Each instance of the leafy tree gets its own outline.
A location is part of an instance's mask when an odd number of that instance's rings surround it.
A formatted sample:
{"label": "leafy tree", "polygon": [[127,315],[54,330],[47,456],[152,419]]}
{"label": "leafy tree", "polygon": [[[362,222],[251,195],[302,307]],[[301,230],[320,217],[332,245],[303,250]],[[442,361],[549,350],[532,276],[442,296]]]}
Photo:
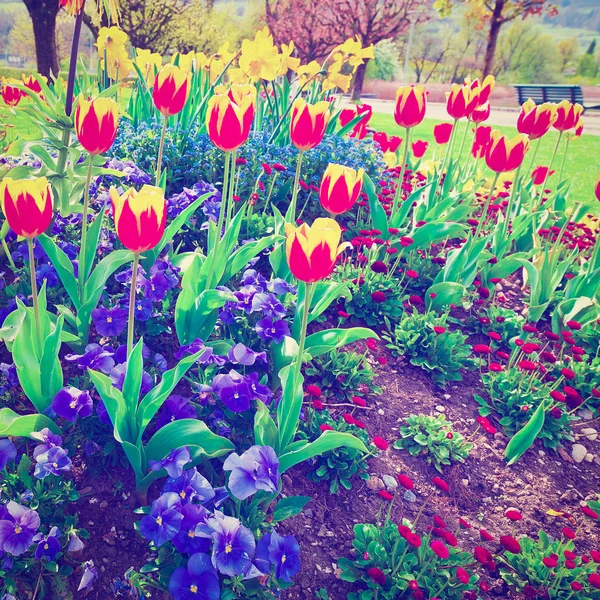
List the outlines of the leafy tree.
{"label": "leafy tree", "polygon": [[435,0],[434,5],[441,16],[447,16],[453,9],[455,5],[463,5],[467,7],[469,18],[474,19],[482,29],[487,27],[487,41],[482,71],[483,77],[493,72],[498,39],[502,26],[518,18],[525,19],[530,16],[545,14],[552,16],[556,14],[556,7],[548,0]]}
{"label": "leafy tree", "polygon": [[[335,47],[351,37],[357,37],[363,46],[375,45],[383,40],[395,38],[409,28],[411,21],[420,22],[430,17],[425,4],[419,0],[332,0],[325,2],[321,0],[265,0],[266,21],[277,43],[288,43],[293,40],[297,48],[298,56],[306,61],[323,59]],[[359,65],[355,74],[352,97],[355,101],[360,98],[367,64]]]}
{"label": "leafy tree", "polygon": [[35,51],[37,63],[37,69],[39,73],[47,77],[51,75],[58,75],[59,68],[56,39],[55,31],[56,27],[56,21],[59,9],[59,2],[55,0],[23,0],[31,18],[35,43]]}
{"label": "leafy tree", "polygon": [[561,57],[561,73],[567,68],[574,63],[580,52],[580,45],[578,39],[575,37],[560,40],[557,45],[557,49]]}
{"label": "leafy tree", "polygon": [[380,79],[386,81],[393,81],[401,70],[401,66],[398,59],[399,54],[397,46],[390,40],[384,40],[375,46],[375,60],[368,63],[367,70],[367,77],[375,79]]}

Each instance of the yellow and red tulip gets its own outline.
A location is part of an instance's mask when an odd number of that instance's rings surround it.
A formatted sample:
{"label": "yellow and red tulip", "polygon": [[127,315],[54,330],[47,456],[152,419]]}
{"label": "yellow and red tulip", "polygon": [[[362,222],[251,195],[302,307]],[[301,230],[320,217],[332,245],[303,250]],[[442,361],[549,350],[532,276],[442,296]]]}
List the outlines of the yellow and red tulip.
{"label": "yellow and red tulip", "polygon": [[319,194],[320,200],[323,207],[326,211],[333,215],[339,215],[351,209],[360,195],[364,173],[362,168],[357,171],[351,168],[342,166],[338,164],[329,164],[323,176],[320,187]]}
{"label": "yellow and red tulip", "polygon": [[166,204],[163,189],[145,184],[139,192],[132,188],[128,189],[124,194],[120,195],[114,187],[110,187],[110,196],[112,203],[114,223],[117,235],[122,244],[134,253],[141,253],[156,246],[162,237],[166,223]]}
{"label": "yellow and red tulip", "polygon": [[305,223],[297,228],[288,222],[285,226],[286,238],[286,254],[288,265],[292,273],[298,280],[308,283],[313,283],[326,278],[333,272],[337,258],[345,248],[352,246],[347,242],[340,245],[341,229],[335,220],[328,218],[317,218],[311,227]]}
{"label": "yellow and red tulip", "polygon": [[75,16],[80,13],[84,3],[84,0],[60,0],[59,5],[66,10],[69,15]]}
{"label": "yellow and red tulip", "polygon": [[[36,94],[41,95],[41,90],[42,92],[41,86],[39,82],[33,75],[29,75],[27,78],[23,75],[22,77],[23,85]],[[46,80],[46,78],[43,79]]]}
{"label": "yellow and red tulip", "polygon": [[525,155],[529,148],[529,140],[528,136],[521,134],[516,135],[512,140],[502,134],[497,130],[492,130],[490,134],[490,141],[486,151],[485,158],[487,166],[496,173],[501,173],[510,172],[518,168],[522,163]]}
{"label": "yellow and red tulip", "polygon": [[475,134],[475,138],[472,145],[471,152],[472,156],[477,159],[481,159],[485,156],[487,149],[491,141],[491,134],[492,128],[488,126],[479,126],[476,130]]}
{"label": "yellow and red tulip", "polygon": [[75,113],[75,127],[77,136],[80,143],[90,154],[95,155],[103,154],[109,150],[115,139],[118,125],[119,111],[117,102],[110,98],[99,98],[95,100],[86,100],[80,95]]}
{"label": "yellow and red tulip", "polygon": [[583,113],[583,106],[580,104],[573,104],[567,100],[563,100],[556,106],[556,119],[553,124],[554,128],[561,132],[563,132],[573,128],[577,125],[579,120]]}
{"label": "yellow and red tulip", "polygon": [[446,108],[449,115],[455,119],[461,119],[469,116],[474,109],[478,106],[479,98],[479,87],[473,89],[466,85],[460,85],[455,83],[451,87],[451,91],[446,93]]}
{"label": "yellow and red tulip", "polygon": [[599,175],[596,183],[595,190],[595,194],[598,201],[600,201],[600,175]]}
{"label": "yellow and red tulip", "polygon": [[177,114],[182,110],[186,103],[190,93],[191,81],[191,74],[171,64],[167,64],[160,69],[155,80],[153,90],[153,100],[156,107],[164,116],[168,117]]}
{"label": "yellow and red tulip", "polygon": [[557,118],[557,106],[551,103],[545,103],[537,106],[532,99],[528,99],[522,106],[517,121],[517,130],[522,134],[528,135],[531,140],[535,140],[544,136],[555,122]]}
{"label": "yellow and red tulip", "polygon": [[17,81],[12,79],[2,78],[2,84],[1,91],[3,100],[6,105],[12,107],[16,106],[25,95],[21,90],[10,84],[15,83],[21,83]]}
{"label": "yellow and red tulip", "polygon": [[312,104],[308,103],[299,97],[293,104],[291,112],[290,133],[291,141],[296,148],[301,151],[307,151],[317,146],[322,140],[326,130],[330,117],[330,103],[323,101]]}
{"label": "yellow and red tulip", "polygon": [[47,229],[51,222],[53,209],[53,199],[51,187],[47,179],[43,177],[36,179],[24,179],[14,180],[5,176],[0,182],[0,205],[10,227],[17,235],[30,239],[39,235]]}
{"label": "yellow and red tulip", "polygon": [[412,85],[399,88],[396,93],[396,102],[394,116],[396,123],[401,127],[410,129],[418,125],[423,121],[426,111],[426,93],[424,87],[420,85]]}
{"label": "yellow and red tulip", "polygon": [[256,87],[248,85],[232,85],[228,93],[216,94],[209,99],[206,121],[207,131],[211,140],[217,147],[226,152],[237,150],[247,139],[254,119],[256,96]]}
{"label": "yellow and red tulip", "polygon": [[465,79],[465,85],[467,85],[473,90],[478,88],[478,103],[477,107],[480,107],[489,101],[492,92],[496,83],[495,77],[489,74],[481,83],[478,77],[472,81],[468,78]]}
{"label": "yellow and red tulip", "polygon": [[484,104],[479,106],[472,111],[470,115],[470,120],[474,123],[479,124],[484,122],[488,119],[490,115],[490,111],[491,107],[489,101]]}

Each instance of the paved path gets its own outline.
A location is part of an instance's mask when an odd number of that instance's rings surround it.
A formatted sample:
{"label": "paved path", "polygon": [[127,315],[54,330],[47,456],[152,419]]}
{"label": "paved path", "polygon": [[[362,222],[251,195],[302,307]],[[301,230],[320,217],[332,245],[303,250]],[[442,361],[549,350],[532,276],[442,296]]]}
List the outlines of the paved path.
{"label": "paved path", "polygon": [[[510,126],[515,127],[517,118],[520,110],[516,108],[498,108],[492,107],[490,116],[485,125]],[[600,136],[600,110],[586,112],[584,116],[584,135],[591,135]],[[427,110],[427,117],[433,119],[447,121],[451,120],[446,111],[445,104],[439,103],[428,103]],[[393,114],[395,105],[394,101],[388,100],[383,100],[372,99],[364,101],[372,106],[374,113]],[[341,104],[344,106],[350,106],[349,102]]]}

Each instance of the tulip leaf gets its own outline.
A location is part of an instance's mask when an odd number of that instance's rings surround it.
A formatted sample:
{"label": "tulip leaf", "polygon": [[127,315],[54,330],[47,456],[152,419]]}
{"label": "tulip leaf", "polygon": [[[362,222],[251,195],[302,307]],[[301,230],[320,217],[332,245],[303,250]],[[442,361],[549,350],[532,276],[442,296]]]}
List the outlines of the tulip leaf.
{"label": "tulip leaf", "polygon": [[545,402],[543,401],[538,407],[531,418],[524,427],[515,434],[507,445],[505,452],[505,459],[510,466],[515,463],[532,445],[543,427],[545,419]]}
{"label": "tulip leaf", "polygon": [[277,427],[269,412],[268,408],[262,401],[258,400],[254,421],[254,431],[255,443],[262,446],[269,446],[275,448],[277,444]]}
{"label": "tulip leaf", "polygon": [[81,305],[81,300],[79,296],[77,281],[74,275],[73,265],[71,261],[63,250],[57,246],[53,240],[44,233],[37,237],[40,244],[48,256],[58,275],[72,303],[77,311]]}
{"label": "tulip leaf", "polygon": [[9,408],[2,408],[0,411],[0,438],[11,436],[14,437],[27,437],[35,439],[31,434],[46,428],[50,429],[54,433],[60,435],[62,430],[48,417],[42,414],[36,414],[20,415]]}
{"label": "tulip leaf", "polygon": [[367,454],[367,449],[362,441],[353,435],[348,433],[329,431],[325,431],[314,441],[310,443],[295,444],[280,456],[280,473],[283,473],[292,467],[304,461],[329,451],[343,446],[356,449],[361,451]]}
{"label": "tulip leaf", "polygon": [[[85,256],[85,272],[80,273],[79,276],[83,278],[82,281],[86,282],[90,275],[98,250],[98,243],[104,219],[106,206],[104,204],[101,208],[94,219],[87,232],[86,247],[80,250],[80,256],[82,251]],[[79,267],[81,268],[81,261],[80,259]]]}
{"label": "tulip leaf", "polygon": [[382,239],[389,239],[388,224],[388,220],[384,209],[376,192],[375,186],[371,178],[365,173],[363,177],[363,186],[368,198],[370,214],[374,228],[380,230],[382,233]]}
{"label": "tulip leaf", "polygon": [[282,387],[282,396],[277,408],[278,439],[275,448],[278,454],[281,454],[288,445],[294,439],[298,424],[302,407],[303,397],[303,389],[304,379],[296,364],[293,363],[282,368],[279,373]]}
{"label": "tulip leaf", "polygon": [[425,295],[425,299],[427,310],[434,310],[438,312],[445,310],[451,304],[460,305],[467,292],[464,286],[460,283],[448,281],[443,281],[430,286]]}
{"label": "tulip leaf", "polygon": [[379,339],[379,337],[372,329],[361,327],[355,327],[346,329],[338,328],[334,328],[320,331],[307,336],[305,346],[306,351],[309,352],[312,358],[326,353],[346,345],[362,339],[371,338]]}

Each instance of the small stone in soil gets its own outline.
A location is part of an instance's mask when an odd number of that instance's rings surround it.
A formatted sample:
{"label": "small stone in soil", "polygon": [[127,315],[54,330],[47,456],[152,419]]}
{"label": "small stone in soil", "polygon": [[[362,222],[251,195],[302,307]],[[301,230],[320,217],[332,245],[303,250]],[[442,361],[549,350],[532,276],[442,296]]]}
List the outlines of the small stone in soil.
{"label": "small stone in soil", "polygon": [[588,452],[586,448],[581,444],[574,444],[572,448],[571,456],[576,463],[581,463],[584,459]]}
{"label": "small stone in soil", "polygon": [[411,503],[415,503],[417,499],[415,494],[410,490],[406,490],[403,497],[406,501]]}
{"label": "small stone in soil", "polygon": [[378,491],[382,490],[386,487],[385,486],[382,480],[377,477],[372,475],[369,479],[366,484],[368,489],[372,490],[373,491]]}
{"label": "small stone in soil", "polygon": [[398,487],[398,483],[396,479],[394,477],[387,475],[383,475],[383,481],[387,489],[391,491],[395,491]]}

